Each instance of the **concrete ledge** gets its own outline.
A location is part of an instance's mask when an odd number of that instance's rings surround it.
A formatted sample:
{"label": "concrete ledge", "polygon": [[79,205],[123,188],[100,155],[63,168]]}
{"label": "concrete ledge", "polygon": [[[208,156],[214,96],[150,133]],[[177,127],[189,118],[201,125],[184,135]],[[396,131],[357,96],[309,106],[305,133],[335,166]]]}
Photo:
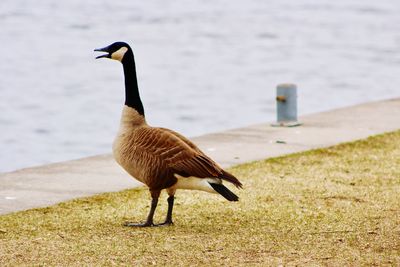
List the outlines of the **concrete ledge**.
{"label": "concrete ledge", "polygon": [[[287,128],[271,127],[269,123],[255,125],[197,137],[192,139],[203,151],[223,166],[226,167],[241,163],[334,145],[339,143],[357,140],[373,135],[400,129],[400,98],[364,104],[305,116],[298,118],[304,124],[299,127]],[[32,208],[46,206],[74,198],[93,195],[99,193],[117,191],[141,185],[126,174],[114,161],[110,155],[101,155],[83,159],[24,169],[9,173],[0,174],[0,214]]]}

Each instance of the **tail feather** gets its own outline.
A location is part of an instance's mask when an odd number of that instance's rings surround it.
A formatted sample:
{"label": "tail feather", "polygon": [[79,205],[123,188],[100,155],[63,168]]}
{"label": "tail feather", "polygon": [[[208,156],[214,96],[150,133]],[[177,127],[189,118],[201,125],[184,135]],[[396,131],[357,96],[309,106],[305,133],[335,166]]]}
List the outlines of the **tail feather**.
{"label": "tail feather", "polygon": [[221,184],[212,183],[208,183],[212,186],[212,188],[226,199],[230,201],[238,201],[238,196],[236,195],[228,189],[228,188]]}
{"label": "tail feather", "polygon": [[242,183],[234,176],[228,172],[224,170],[222,170],[222,175],[217,178],[220,178],[227,181],[232,183],[238,188],[242,188]]}

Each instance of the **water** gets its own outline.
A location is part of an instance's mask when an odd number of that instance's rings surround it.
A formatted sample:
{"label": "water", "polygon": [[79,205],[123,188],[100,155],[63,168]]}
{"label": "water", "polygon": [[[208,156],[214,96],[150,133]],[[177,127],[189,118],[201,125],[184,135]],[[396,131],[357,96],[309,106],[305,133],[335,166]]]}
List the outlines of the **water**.
{"label": "water", "polygon": [[299,88],[299,114],[305,114],[375,100],[400,96],[400,4],[398,0],[339,0],[335,1],[325,0],[234,1],[230,0],[154,1],[116,1],[94,0],[81,1],[25,0],[1,0],[0,5],[0,171],[9,171],[19,168],[110,152],[111,144],[117,129],[124,96],[123,89],[122,68],[119,63],[106,60],[94,60],[93,48],[102,47],[116,40],[123,40],[130,43],[135,53],[141,93],[149,124],[171,128],[190,136],[274,120],[275,116],[275,85],[284,82],[295,82]]}

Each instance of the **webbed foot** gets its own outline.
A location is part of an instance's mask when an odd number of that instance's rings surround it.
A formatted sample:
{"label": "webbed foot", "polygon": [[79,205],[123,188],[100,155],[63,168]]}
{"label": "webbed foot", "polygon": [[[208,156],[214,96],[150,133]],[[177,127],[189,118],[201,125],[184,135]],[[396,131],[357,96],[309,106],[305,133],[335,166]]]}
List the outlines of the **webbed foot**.
{"label": "webbed foot", "polygon": [[165,222],[155,225],[158,226],[172,226],[174,223],[173,224],[172,220],[166,220]]}
{"label": "webbed foot", "polygon": [[136,223],[130,222],[126,222],[122,225],[129,227],[150,227],[157,226],[152,222]]}

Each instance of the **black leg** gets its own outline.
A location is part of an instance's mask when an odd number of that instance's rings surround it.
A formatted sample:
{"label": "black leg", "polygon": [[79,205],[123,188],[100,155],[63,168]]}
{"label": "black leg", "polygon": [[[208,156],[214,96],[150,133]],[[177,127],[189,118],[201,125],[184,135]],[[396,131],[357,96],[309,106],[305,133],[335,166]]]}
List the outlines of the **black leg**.
{"label": "black leg", "polygon": [[168,210],[166,220],[162,223],[158,225],[172,225],[173,223],[172,218],[172,214],[174,202],[174,196],[169,196],[167,200],[168,202]]}
{"label": "black leg", "polygon": [[158,199],[159,193],[154,195],[152,191],[152,197],[151,208],[147,218],[146,222],[142,223],[135,223],[127,222],[123,225],[125,226],[134,227],[144,227],[155,226],[153,222],[153,217],[158,203]]}

